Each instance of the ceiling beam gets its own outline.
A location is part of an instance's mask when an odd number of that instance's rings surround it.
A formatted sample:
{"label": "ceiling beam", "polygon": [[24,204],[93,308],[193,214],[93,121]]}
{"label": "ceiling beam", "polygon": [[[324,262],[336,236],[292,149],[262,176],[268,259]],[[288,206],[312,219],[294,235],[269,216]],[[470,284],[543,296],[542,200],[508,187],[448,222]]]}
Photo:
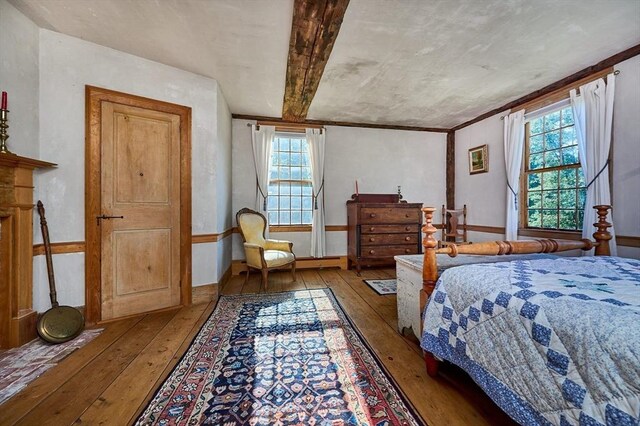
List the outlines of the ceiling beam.
{"label": "ceiling beam", "polygon": [[349,0],[295,0],[289,49],[285,90],[282,115],[284,120],[298,122],[305,119],[317,89],[341,26]]}

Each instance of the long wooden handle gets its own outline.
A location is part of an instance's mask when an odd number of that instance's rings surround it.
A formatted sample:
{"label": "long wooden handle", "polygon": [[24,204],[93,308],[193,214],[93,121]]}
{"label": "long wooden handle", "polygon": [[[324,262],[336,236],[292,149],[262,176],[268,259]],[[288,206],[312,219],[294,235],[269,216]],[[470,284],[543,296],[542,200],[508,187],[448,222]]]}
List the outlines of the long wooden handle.
{"label": "long wooden handle", "polygon": [[40,199],[37,203],[37,208],[40,218],[41,229],[44,245],[48,276],[51,303],[53,308],[55,308],[59,306],[55,284],[52,256],[47,222],[45,216],[45,209]]}

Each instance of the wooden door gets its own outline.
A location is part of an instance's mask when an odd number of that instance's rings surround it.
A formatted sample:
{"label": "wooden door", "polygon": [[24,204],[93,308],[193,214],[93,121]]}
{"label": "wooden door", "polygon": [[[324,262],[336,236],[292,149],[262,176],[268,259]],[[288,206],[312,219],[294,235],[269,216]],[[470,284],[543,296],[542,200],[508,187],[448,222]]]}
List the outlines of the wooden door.
{"label": "wooden door", "polygon": [[180,116],[171,113],[102,101],[101,126],[101,218],[95,218],[101,237],[101,300],[102,320],[106,320],[174,306],[180,303]]}

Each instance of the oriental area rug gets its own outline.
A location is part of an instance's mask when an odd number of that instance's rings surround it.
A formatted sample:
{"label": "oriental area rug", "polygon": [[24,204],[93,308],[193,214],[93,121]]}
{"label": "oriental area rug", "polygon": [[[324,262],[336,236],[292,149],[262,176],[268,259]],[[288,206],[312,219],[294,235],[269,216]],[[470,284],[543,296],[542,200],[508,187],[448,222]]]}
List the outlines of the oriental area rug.
{"label": "oriental area rug", "polygon": [[417,425],[423,423],[405,399],[346,315],[329,288],[281,293],[231,296],[221,296],[216,309],[195,338],[185,354],[137,421],[137,425],[195,425],[199,424],[222,425]]}

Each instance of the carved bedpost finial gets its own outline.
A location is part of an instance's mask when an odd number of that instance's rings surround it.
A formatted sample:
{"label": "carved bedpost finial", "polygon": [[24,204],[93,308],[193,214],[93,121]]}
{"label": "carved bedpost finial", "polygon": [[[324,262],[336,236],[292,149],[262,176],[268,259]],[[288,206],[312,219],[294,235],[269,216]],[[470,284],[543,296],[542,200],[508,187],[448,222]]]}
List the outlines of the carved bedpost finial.
{"label": "carved bedpost finial", "polygon": [[436,284],[437,278],[436,249],[438,243],[434,236],[437,231],[437,229],[432,225],[433,215],[436,209],[432,207],[422,208],[425,220],[422,230],[425,234],[423,241],[424,252],[423,269],[423,288],[420,297],[420,305],[422,309],[425,306],[428,298],[434,290]]}
{"label": "carved bedpost finial", "polygon": [[609,205],[597,205],[592,208],[597,209],[598,222],[593,224],[598,230],[592,235],[598,244],[595,249],[595,255],[602,256],[610,256],[610,249],[609,242],[612,238],[612,236],[608,230],[612,225],[607,220],[608,211],[612,207]]}

